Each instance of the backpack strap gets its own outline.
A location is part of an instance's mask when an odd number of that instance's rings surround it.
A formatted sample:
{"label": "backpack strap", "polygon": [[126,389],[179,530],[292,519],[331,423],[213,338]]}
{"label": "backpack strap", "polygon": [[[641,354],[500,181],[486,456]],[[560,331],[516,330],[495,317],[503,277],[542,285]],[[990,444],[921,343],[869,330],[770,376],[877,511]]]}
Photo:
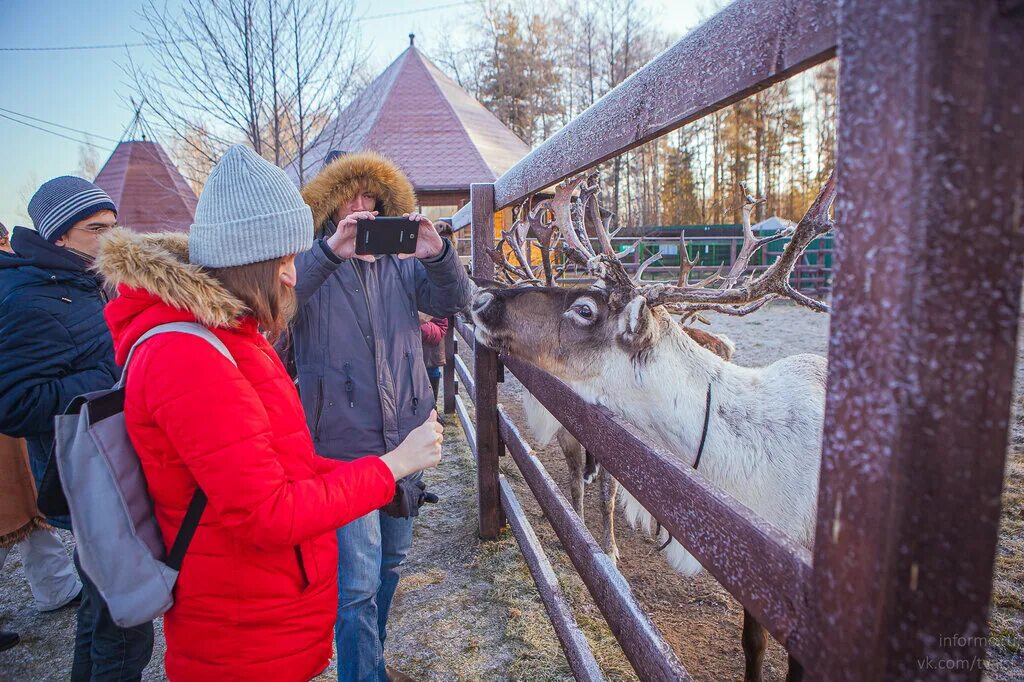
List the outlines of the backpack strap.
{"label": "backpack strap", "polygon": [[134,343],[127,356],[121,377],[114,388],[120,388],[124,386],[126,380],[129,364],[134,353],[141,344],[150,338],[159,334],[171,332],[178,332],[192,335],[206,340],[234,365],[238,366],[230,352],[220,339],[206,327],[194,322],[176,322],[159,325],[147,331]]}
{"label": "backpack strap", "polygon": [[207,498],[203,490],[197,487],[167,558],[165,564],[176,571],[180,571],[184,556],[197,529],[202,515],[207,503]]}
{"label": "backpack strap", "polygon": [[[197,487],[167,558],[164,564],[176,571],[180,571],[185,554],[197,529],[208,500],[203,490]],[[149,330],[136,341],[130,350],[120,379],[115,388],[120,388],[124,386],[131,358],[137,348],[146,340],[159,334],[173,332],[185,333],[202,338],[213,346],[236,367],[236,361],[221,340],[206,327],[200,324],[191,322],[176,322],[160,325]]]}

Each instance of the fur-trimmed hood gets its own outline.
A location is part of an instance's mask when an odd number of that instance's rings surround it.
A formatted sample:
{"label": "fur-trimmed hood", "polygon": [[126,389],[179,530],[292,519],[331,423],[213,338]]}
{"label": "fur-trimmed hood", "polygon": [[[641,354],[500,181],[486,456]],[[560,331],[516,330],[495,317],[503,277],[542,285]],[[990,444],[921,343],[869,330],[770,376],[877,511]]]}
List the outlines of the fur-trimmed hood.
{"label": "fur-trimmed hood", "polygon": [[102,237],[100,252],[94,267],[112,285],[129,287],[142,290],[159,299],[170,307],[193,314],[198,322],[211,327],[234,327],[246,311],[245,305],[199,266],[188,263],[188,236],[180,233],[160,233],[140,234],[117,228]]}
{"label": "fur-trimmed hood", "polygon": [[315,226],[319,229],[341,204],[354,196],[360,187],[364,187],[378,197],[378,210],[382,216],[396,216],[415,211],[417,205],[413,186],[404,173],[396,164],[376,152],[359,152],[341,156],[333,161],[302,189],[301,193],[304,201],[311,209]]}

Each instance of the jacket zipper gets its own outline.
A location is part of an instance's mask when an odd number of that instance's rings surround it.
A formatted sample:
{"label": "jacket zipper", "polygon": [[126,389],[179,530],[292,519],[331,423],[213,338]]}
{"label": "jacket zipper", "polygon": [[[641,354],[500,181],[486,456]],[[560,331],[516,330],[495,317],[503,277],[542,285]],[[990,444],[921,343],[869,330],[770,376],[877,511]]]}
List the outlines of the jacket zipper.
{"label": "jacket zipper", "polygon": [[[379,379],[379,364],[376,351],[376,325],[374,320],[373,309],[370,300],[367,284],[360,271],[359,266],[355,263],[351,263],[360,282],[366,305],[370,324],[371,340],[371,351],[373,356],[375,368],[375,379],[374,383],[377,385],[382,414],[382,423],[386,424],[386,420],[384,412],[384,407],[385,401]],[[397,389],[395,392],[397,397]]]}
{"label": "jacket zipper", "polygon": [[412,352],[407,350],[405,353],[410,379],[410,388],[413,394],[412,401],[412,411],[413,415],[417,415],[418,404],[419,400],[416,394]]}
{"label": "jacket zipper", "polygon": [[351,375],[351,363],[345,363],[343,367],[346,375],[345,390],[348,397],[350,408],[354,408],[354,384]]}
{"label": "jacket zipper", "polygon": [[367,306],[368,316],[370,324],[371,340],[371,348],[375,364],[377,363],[376,348],[376,327],[373,314],[373,310],[369,296],[366,283],[357,265],[353,263],[353,267],[360,282],[362,291],[364,295],[364,300]]}
{"label": "jacket zipper", "polygon": [[319,425],[323,408],[323,401],[324,397],[323,392],[323,376],[321,375],[318,380],[318,389],[315,413],[313,430],[314,434],[314,440],[319,442]]}

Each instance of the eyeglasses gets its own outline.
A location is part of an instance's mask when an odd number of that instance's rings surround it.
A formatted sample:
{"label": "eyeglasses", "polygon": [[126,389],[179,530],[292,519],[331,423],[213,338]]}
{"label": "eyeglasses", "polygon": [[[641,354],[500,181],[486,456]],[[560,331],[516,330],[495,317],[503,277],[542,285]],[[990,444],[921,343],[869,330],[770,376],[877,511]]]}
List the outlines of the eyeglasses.
{"label": "eyeglasses", "polygon": [[117,225],[91,225],[84,227],[73,227],[70,229],[75,229],[92,234],[97,235],[102,234],[119,226]]}

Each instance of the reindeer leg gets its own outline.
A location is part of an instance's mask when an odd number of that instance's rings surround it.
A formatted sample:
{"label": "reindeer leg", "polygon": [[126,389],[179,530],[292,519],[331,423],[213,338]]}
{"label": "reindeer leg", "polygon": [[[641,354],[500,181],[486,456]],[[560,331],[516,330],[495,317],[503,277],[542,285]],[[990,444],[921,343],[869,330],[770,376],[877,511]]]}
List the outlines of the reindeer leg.
{"label": "reindeer leg", "polygon": [[766,633],[764,629],[745,608],[744,615],[742,642],[745,660],[745,667],[744,682],[762,682],[762,669],[764,654],[766,646]]}
{"label": "reindeer leg", "polygon": [[569,474],[572,506],[582,521],[584,517],[584,507],[583,503],[584,491],[584,485],[585,451],[582,445],[567,431],[563,428],[558,431],[557,438],[567,462]]}
{"label": "reindeer leg", "polygon": [[589,450],[585,450],[585,457],[584,480],[585,484],[590,484],[596,479],[600,466],[596,459],[590,452]]}
{"label": "reindeer leg", "polygon": [[604,534],[602,544],[602,549],[612,560],[613,565],[617,564],[619,554],[615,537],[615,520],[616,500],[619,484],[602,466],[600,472],[603,521]]}
{"label": "reindeer leg", "polygon": [[788,657],[788,670],[786,680],[786,682],[802,682],[804,674],[803,666],[790,654]]}

